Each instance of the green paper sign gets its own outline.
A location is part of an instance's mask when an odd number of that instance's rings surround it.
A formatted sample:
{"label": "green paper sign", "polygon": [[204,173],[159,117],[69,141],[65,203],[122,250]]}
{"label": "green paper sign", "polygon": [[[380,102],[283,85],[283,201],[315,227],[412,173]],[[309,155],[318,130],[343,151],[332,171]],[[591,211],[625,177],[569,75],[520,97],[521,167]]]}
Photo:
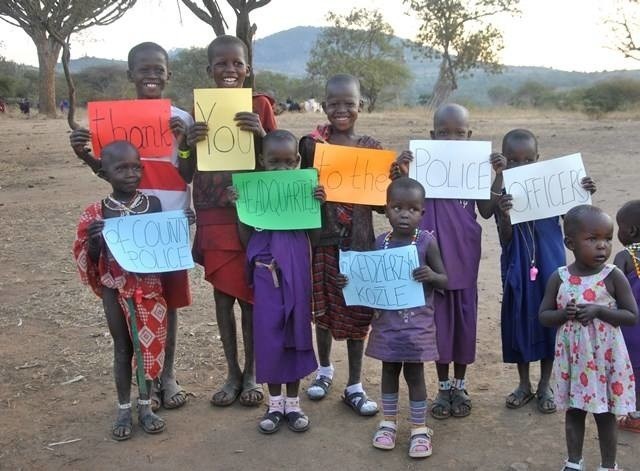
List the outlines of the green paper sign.
{"label": "green paper sign", "polygon": [[319,201],[313,198],[313,192],[318,183],[318,177],[316,169],[305,169],[238,173],[232,175],[233,183],[238,193],[238,198],[236,205],[239,219],[243,223],[256,228],[272,230],[288,230],[311,229],[321,227],[321,214]]}

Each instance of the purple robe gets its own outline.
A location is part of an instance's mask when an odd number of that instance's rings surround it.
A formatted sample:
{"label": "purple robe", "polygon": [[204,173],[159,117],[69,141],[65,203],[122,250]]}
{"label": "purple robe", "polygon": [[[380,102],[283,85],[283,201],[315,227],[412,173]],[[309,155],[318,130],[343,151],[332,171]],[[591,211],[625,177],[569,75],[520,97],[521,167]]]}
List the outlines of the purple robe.
{"label": "purple robe", "polygon": [[419,227],[430,232],[436,237],[448,278],[447,290],[442,293],[436,292],[434,296],[435,317],[438,351],[440,356],[439,363],[450,363],[469,364],[475,362],[477,325],[477,280],[481,250],[481,226],[476,222],[475,200],[439,199],[427,199],[425,201],[425,212]]}
{"label": "purple robe", "polygon": [[[640,322],[638,322],[632,326],[625,326],[621,327],[633,369],[636,374],[640,374]],[[633,294],[640,312],[640,279],[634,270],[626,275],[632,289]],[[636,387],[640,387],[640,381],[637,375],[636,378]]]}
{"label": "purple robe", "polygon": [[272,231],[264,230],[253,232],[247,248],[247,256],[250,276],[254,289],[253,329],[254,335],[254,348],[256,363],[256,379],[258,383],[281,384],[298,381],[317,369],[317,365],[312,342],[311,315],[311,250],[309,240],[305,231]]}

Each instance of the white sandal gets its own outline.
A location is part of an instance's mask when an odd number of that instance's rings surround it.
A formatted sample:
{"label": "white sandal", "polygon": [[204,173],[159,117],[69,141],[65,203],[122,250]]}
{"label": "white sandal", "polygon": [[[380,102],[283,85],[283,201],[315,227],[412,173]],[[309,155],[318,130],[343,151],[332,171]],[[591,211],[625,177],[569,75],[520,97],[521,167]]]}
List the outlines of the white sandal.
{"label": "white sandal", "polygon": [[564,466],[562,470],[563,471],[566,469],[576,470],[579,471],[585,471],[584,460],[582,459],[577,463],[572,462],[567,459],[564,463]]}
{"label": "white sandal", "polygon": [[411,434],[409,450],[409,457],[414,458],[425,458],[432,455],[433,451],[431,440],[434,431],[428,427],[424,426],[412,429]]}
{"label": "white sandal", "polygon": [[617,463],[615,463],[613,468],[606,468],[600,465],[597,471],[623,471],[620,467],[619,469]]}
{"label": "white sandal", "polygon": [[373,447],[384,450],[391,450],[395,447],[397,427],[396,423],[391,421],[383,420],[378,425],[378,427],[373,437],[372,442]]}

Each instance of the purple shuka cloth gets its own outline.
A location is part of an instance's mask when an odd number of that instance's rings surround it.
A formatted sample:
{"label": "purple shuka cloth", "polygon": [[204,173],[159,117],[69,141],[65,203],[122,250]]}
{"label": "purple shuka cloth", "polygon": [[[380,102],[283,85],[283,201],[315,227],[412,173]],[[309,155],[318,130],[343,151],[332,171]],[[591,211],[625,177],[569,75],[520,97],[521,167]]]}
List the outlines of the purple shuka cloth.
{"label": "purple shuka cloth", "polygon": [[[625,341],[633,369],[637,373],[640,369],[640,322],[635,324],[636,325],[621,328]],[[640,312],[640,280],[635,271],[627,273],[627,278],[631,286],[634,297]],[[636,387],[640,387],[640,379],[636,376]]]}
{"label": "purple shuka cloth", "polygon": [[[410,309],[392,310],[376,310],[372,322],[372,327],[365,354],[384,362],[421,362],[438,360],[438,353],[436,343],[436,330],[433,311],[433,289],[429,286],[423,284],[425,295],[426,305]],[[435,238],[426,231],[420,231],[416,240],[416,246],[421,267],[425,265],[427,249],[430,243],[435,243]],[[384,248],[385,233],[376,239],[376,249]],[[391,239],[389,248],[400,246]]]}
{"label": "purple shuka cloth", "polygon": [[[299,380],[316,370],[317,366],[312,341],[311,316],[311,256],[309,240],[305,231],[265,231],[254,231],[247,248],[247,258],[249,265],[249,271],[254,290],[253,326],[254,330],[254,347],[256,363],[256,378],[258,383],[282,384]],[[275,271],[279,287],[275,286],[273,272],[268,268],[255,263],[258,262],[268,265],[275,261]]]}
{"label": "purple shuka cloth", "polygon": [[476,222],[475,200],[439,199],[426,199],[425,201],[425,213],[420,224],[421,228],[427,230],[435,236],[438,243],[448,278],[448,286],[444,293],[435,292],[434,298],[435,320],[439,357],[438,363],[450,363],[469,364],[475,362],[477,321],[477,280],[481,249],[481,226]]}

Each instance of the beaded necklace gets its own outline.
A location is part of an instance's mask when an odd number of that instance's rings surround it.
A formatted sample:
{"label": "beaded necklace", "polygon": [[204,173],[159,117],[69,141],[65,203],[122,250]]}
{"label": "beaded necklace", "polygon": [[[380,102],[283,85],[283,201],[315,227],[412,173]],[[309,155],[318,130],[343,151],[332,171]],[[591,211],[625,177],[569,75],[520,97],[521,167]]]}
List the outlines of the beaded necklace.
{"label": "beaded necklace", "polygon": [[[391,242],[392,232],[388,232],[384,239],[383,245],[383,249],[388,249],[389,244],[390,240]],[[413,235],[411,240],[410,245],[416,245],[416,243],[419,233],[419,229],[416,228]]]}
{"label": "beaded necklace", "polygon": [[[138,191],[137,190],[133,197],[127,202],[122,202],[118,200],[111,194],[103,200],[103,202],[106,208],[112,211],[117,212],[122,216],[134,215],[146,213],[149,208],[149,198],[144,194]],[[144,208],[137,209],[142,206]]]}
{"label": "beaded necklace", "polygon": [[531,238],[532,246],[531,251],[527,241],[526,234],[522,230],[521,225],[517,225],[518,229],[522,234],[530,264],[529,277],[532,282],[536,280],[539,271],[536,265],[536,250],[534,237],[535,225],[535,220],[530,226],[529,222],[524,223]]}
{"label": "beaded necklace", "polygon": [[640,243],[636,242],[625,247],[625,249],[630,255],[633,262],[636,274],[640,279],[640,258],[637,256],[640,252]]}

